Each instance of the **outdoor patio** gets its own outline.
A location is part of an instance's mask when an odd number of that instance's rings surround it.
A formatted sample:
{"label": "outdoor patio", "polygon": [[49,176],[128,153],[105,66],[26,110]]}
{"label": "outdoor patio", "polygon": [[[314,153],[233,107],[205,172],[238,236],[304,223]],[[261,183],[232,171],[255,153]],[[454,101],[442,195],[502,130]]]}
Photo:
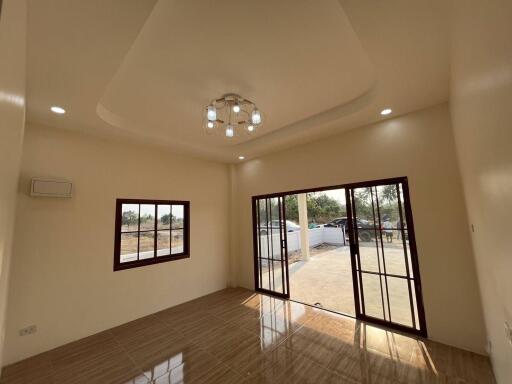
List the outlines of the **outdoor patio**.
{"label": "outdoor patio", "polygon": [[[291,299],[313,305],[319,302],[323,308],[351,315],[355,315],[350,255],[349,246],[329,245],[324,243],[310,249],[310,259],[306,261],[299,260],[295,257],[291,257],[289,265]],[[412,326],[410,307],[406,279],[387,277],[388,284],[391,314],[393,321],[406,325]],[[363,274],[363,287],[365,295],[366,314],[382,318],[382,301],[380,281],[377,275]],[[405,276],[405,265],[402,242],[384,243],[387,272]],[[360,244],[361,262],[363,269],[377,272],[379,268],[377,260],[375,243],[371,242]],[[384,301],[386,295],[384,291]]]}
{"label": "outdoor patio", "polygon": [[289,266],[290,282],[290,291],[292,299],[309,304],[321,303],[324,308],[352,315],[355,315],[351,268],[350,259],[350,251],[348,246],[335,246],[323,244],[319,246],[311,249],[311,256],[309,261],[299,261],[291,262]]}

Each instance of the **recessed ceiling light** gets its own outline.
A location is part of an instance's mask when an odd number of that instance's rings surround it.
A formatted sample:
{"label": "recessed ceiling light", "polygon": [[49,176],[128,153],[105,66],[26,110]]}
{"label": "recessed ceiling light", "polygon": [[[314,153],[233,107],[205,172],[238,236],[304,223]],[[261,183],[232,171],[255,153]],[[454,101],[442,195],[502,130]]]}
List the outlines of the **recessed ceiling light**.
{"label": "recessed ceiling light", "polygon": [[388,115],[392,113],[392,109],[388,108],[384,109],[379,113],[382,115]]}
{"label": "recessed ceiling light", "polygon": [[67,111],[63,108],[58,106],[53,106],[50,108],[53,113],[60,114],[65,114],[66,112]]}
{"label": "recessed ceiling light", "polygon": [[244,160],[245,158],[245,156],[239,156],[238,159],[240,160]]}

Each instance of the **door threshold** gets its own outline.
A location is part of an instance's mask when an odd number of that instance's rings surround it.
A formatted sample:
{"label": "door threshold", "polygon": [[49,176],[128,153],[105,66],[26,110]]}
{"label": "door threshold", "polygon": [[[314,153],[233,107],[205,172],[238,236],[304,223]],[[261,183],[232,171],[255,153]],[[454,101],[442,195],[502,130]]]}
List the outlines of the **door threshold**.
{"label": "door threshold", "polygon": [[288,298],[285,300],[287,300],[301,304],[311,307],[329,312],[340,315],[352,318],[353,319],[357,320],[357,318],[353,315],[327,308],[326,308],[322,306],[318,306],[315,304],[311,304],[300,301],[295,299]]}

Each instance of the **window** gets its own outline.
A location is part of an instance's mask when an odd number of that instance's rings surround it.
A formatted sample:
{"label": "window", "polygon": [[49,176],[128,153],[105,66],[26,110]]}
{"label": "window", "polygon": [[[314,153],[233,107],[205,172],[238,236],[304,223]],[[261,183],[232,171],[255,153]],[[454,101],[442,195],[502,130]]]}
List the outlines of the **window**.
{"label": "window", "polygon": [[189,201],[183,201],[117,199],[116,206],[115,248],[114,263],[114,271],[180,259],[189,257]]}

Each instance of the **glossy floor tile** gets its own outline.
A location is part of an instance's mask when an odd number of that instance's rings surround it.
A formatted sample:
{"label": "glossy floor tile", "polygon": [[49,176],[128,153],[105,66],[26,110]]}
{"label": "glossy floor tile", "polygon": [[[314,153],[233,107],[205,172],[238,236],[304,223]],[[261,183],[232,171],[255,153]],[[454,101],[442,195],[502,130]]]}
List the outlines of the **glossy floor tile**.
{"label": "glossy floor tile", "polygon": [[297,303],[259,294],[243,289],[226,289],[71,343],[4,368],[0,384],[103,384],[252,383],[362,383],[366,384],[427,383],[489,384],[494,383],[489,361],[486,357],[431,341],[408,336],[363,323],[347,317]]}

